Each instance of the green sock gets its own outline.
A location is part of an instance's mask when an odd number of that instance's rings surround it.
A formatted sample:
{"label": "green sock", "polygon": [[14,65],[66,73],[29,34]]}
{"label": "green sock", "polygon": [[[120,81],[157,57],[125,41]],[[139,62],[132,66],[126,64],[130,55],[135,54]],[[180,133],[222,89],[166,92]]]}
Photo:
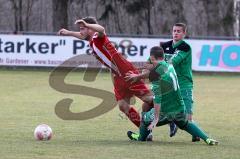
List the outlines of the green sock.
{"label": "green sock", "polygon": [[138,140],[141,141],[146,141],[147,136],[151,133],[150,132],[147,128],[147,125],[142,122],[141,123],[139,129],[139,133],[140,135]]}
{"label": "green sock", "polygon": [[185,131],[186,131],[192,135],[193,136],[197,136],[204,140],[204,142],[207,138],[208,140],[208,138],[207,134],[203,132],[204,131],[200,129],[197,125],[192,122],[188,122],[187,127],[186,125]]}

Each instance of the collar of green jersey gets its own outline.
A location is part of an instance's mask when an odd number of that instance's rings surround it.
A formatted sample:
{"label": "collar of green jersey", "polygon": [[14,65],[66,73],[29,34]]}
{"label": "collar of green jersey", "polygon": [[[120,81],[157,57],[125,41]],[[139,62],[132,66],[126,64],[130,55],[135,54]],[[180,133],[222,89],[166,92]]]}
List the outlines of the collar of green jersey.
{"label": "collar of green jersey", "polygon": [[163,61],[159,61],[155,67],[154,66],[155,71],[157,68],[161,66]]}
{"label": "collar of green jersey", "polygon": [[178,41],[178,42],[174,44],[173,42],[172,44],[173,48],[175,48],[179,46],[183,41],[184,40],[182,40]]}

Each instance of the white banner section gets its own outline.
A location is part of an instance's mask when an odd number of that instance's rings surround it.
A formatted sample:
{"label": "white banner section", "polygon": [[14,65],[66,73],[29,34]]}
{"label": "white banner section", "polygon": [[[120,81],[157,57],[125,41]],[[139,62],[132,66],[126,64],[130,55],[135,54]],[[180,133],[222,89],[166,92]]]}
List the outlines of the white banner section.
{"label": "white banner section", "polygon": [[[55,67],[72,57],[82,54],[86,54],[91,57],[91,50],[87,41],[78,40],[76,38],[60,36],[50,36],[28,35],[0,35],[0,65],[5,66],[32,66]],[[193,70],[198,71],[230,72],[240,72],[240,42],[238,41],[203,40],[189,40],[185,40],[190,44],[192,48]],[[150,47],[159,46],[160,42],[164,42],[170,39],[150,38],[138,38],[116,37],[110,37],[110,39],[115,45],[118,51],[125,55],[128,60],[132,62],[144,62],[148,59]],[[78,61],[79,65],[82,63]]]}

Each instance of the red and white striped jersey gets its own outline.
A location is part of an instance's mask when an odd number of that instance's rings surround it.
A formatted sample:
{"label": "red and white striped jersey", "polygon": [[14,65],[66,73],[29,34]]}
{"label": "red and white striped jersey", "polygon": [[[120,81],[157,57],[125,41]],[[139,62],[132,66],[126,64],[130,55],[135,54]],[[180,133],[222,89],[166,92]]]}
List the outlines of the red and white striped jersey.
{"label": "red and white striped jersey", "polygon": [[[122,56],[116,49],[105,34],[104,33],[103,37],[98,37],[97,33],[95,33],[92,40],[90,42],[90,46],[92,47],[95,57],[103,64],[107,67],[110,68],[113,73],[117,75],[121,76],[123,71],[122,70],[124,66],[124,64],[129,63],[127,64],[131,63],[129,62],[125,59]],[[116,57],[118,58],[115,58]]]}

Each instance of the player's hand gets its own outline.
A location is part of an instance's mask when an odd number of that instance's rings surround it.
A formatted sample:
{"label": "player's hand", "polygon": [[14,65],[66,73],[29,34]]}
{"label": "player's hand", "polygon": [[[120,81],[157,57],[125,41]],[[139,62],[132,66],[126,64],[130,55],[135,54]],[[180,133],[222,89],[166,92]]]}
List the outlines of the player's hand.
{"label": "player's hand", "polygon": [[80,19],[78,20],[77,21],[76,19],[75,24],[79,24],[83,26],[84,27],[88,26],[87,25],[87,24],[84,20]]}
{"label": "player's hand", "polygon": [[62,28],[64,29],[62,29],[58,31],[58,35],[63,35],[67,36],[70,35],[70,31],[66,29]]}
{"label": "player's hand", "polygon": [[131,83],[134,83],[138,81],[139,80],[138,75],[139,74],[136,74],[131,71],[130,71],[126,73],[124,78],[126,82],[131,81]]}
{"label": "player's hand", "polygon": [[158,122],[158,118],[155,118],[148,127],[148,130],[151,130],[156,127],[156,126]]}
{"label": "player's hand", "polygon": [[154,65],[149,63],[147,64],[146,65],[145,63],[144,68],[148,70],[152,70],[154,67]]}

